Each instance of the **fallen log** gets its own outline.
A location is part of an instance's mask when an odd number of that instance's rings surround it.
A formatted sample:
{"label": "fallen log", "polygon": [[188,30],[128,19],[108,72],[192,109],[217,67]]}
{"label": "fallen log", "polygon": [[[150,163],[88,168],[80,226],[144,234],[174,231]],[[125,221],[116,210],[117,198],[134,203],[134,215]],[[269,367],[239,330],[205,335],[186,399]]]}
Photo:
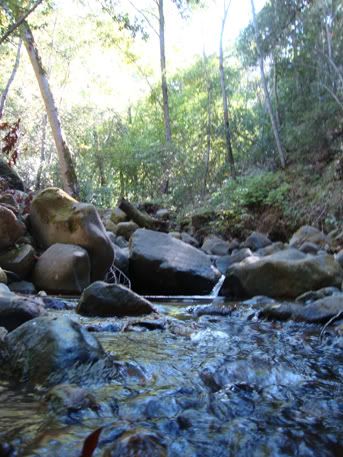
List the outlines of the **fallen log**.
{"label": "fallen log", "polygon": [[164,232],[168,232],[168,224],[166,221],[162,221],[152,217],[149,215],[139,210],[127,200],[123,198],[121,198],[118,203],[118,207],[125,212],[129,219],[135,222],[139,227]]}

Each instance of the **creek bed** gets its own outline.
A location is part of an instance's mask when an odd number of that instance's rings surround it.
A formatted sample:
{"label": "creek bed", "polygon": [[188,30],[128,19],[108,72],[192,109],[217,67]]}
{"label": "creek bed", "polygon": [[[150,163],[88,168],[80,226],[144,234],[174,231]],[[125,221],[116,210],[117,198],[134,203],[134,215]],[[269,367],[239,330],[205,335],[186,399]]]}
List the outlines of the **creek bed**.
{"label": "creek bed", "polygon": [[[19,456],[56,457],[80,457],[84,439],[97,428],[105,426],[93,456],[102,457],[105,448],[125,431],[142,429],[152,431],[166,448],[168,457],[244,457],[309,456],[327,457],[343,455],[343,367],[342,338],[330,336],[319,341],[321,326],[297,323],[282,323],[257,320],[251,309],[237,310],[226,316],[202,316],[195,319],[189,311],[189,303],[166,303],[161,301],[156,307],[171,323],[164,329],[149,330],[146,326],[128,327],[128,331],[100,332],[96,334],[106,350],[115,355],[122,362],[132,362],[142,376],[129,376],[121,382],[117,380],[102,382],[93,375],[82,385],[91,391],[99,405],[98,410],[63,411],[59,413],[48,408],[45,398],[46,388],[0,382],[0,442],[11,443]],[[106,322],[118,327],[119,319],[91,319],[78,316],[72,311],[52,311],[58,315],[67,314],[87,326]]]}

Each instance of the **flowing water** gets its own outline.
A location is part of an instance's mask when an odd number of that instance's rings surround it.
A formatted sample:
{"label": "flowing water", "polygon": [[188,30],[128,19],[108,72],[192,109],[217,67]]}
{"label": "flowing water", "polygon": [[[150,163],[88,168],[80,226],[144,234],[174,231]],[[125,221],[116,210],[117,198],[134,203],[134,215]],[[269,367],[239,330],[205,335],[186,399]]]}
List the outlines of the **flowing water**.
{"label": "flowing water", "polygon": [[[325,457],[343,455],[343,367],[342,340],[337,337],[327,337],[320,341],[320,326],[296,323],[279,323],[257,320],[251,309],[240,310],[231,305],[222,305],[222,315],[204,315],[192,311],[187,303],[161,303],[156,306],[164,317],[149,326],[148,321],[127,326],[126,331],[116,332],[121,325],[118,320],[95,320],[76,317],[72,311],[68,312],[85,325],[107,324],[112,332],[102,331],[96,334],[106,350],[117,356],[120,361],[133,363],[120,383],[117,379],[102,382],[93,377],[83,384],[95,397],[98,408],[60,410],[49,407],[45,388],[13,385],[8,382],[0,382],[0,442],[10,443],[16,450],[18,456],[61,457],[80,457],[84,439],[97,428],[105,426],[93,456],[102,456],[105,448],[126,431],[142,429],[152,431],[166,448],[168,457],[272,457],[276,456]],[[150,457],[149,455],[132,453],[131,456]]]}

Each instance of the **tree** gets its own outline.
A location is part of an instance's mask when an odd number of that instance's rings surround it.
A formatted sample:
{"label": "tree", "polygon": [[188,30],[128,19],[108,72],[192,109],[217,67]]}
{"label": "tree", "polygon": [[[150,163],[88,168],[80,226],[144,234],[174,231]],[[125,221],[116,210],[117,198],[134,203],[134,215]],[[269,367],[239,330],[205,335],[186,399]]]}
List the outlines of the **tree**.
{"label": "tree", "polygon": [[6,102],[10,87],[11,86],[13,82],[19,66],[20,60],[20,55],[21,51],[22,41],[20,38],[18,44],[17,48],[17,52],[14,65],[10,76],[3,92],[0,97],[0,119],[2,118]]}
{"label": "tree", "polygon": [[61,174],[64,190],[74,196],[79,196],[79,189],[75,170],[70,150],[67,143],[62,130],[57,107],[51,90],[46,71],[45,72],[31,29],[25,20],[21,27],[23,40],[33,68],[45,106],[56,147],[58,155]]}
{"label": "tree", "polygon": [[232,148],[231,134],[230,127],[228,107],[228,101],[225,83],[224,61],[223,38],[225,26],[228,14],[231,1],[228,2],[225,0],[223,4],[224,9],[221,26],[219,48],[219,70],[221,87],[223,104],[224,130],[227,152],[228,163],[229,163],[231,175],[233,179],[236,179],[236,172],[235,165]]}
{"label": "tree", "polygon": [[268,111],[270,118],[272,129],[282,169],[285,168],[286,164],[285,152],[281,141],[280,136],[278,129],[276,117],[273,109],[266,78],[264,68],[264,59],[263,55],[262,50],[259,43],[259,33],[254,2],[254,0],[251,0],[251,5],[253,21],[253,25],[255,34],[255,40],[258,56],[259,65],[262,84],[266,103]]}

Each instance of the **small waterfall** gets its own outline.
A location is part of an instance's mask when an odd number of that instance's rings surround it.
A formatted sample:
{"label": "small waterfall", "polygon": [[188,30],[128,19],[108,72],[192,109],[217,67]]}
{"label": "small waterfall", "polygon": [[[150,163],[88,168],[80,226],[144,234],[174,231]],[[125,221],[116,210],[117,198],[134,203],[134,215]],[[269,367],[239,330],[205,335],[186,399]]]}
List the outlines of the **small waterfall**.
{"label": "small waterfall", "polygon": [[225,279],[226,277],[226,276],[222,274],[217,283],[212,290],[210,294],[211,299],[212,298],[214,298],[218,297],[218,295]]}

